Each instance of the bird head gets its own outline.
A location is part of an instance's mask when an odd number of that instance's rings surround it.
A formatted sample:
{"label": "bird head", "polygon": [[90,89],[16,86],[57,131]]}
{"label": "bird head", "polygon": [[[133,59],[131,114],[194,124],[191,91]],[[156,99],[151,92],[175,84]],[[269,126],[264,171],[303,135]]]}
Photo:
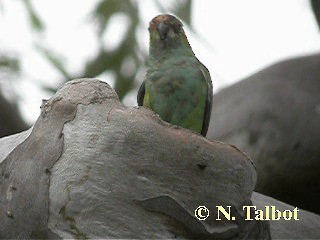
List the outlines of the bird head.
{"label": "bird head", "polygon": [[155,51],[157,52],[165,50],[176,49],[181,47],[185,47],[191,49],[188,41],[184,31],[182,22],[174,16],[167,14],[162,14],[164,15],[159,15],[152,19],[149,25],[150,41],[150,52]]}
{"label": "bird head", "polygon": [[149,25],[150,38],[153,40],[163,41],[167,41],[171,39],[177,39],[180,35],[184,34],[183,27],[183,25],[180,20],[173,16],[168,14],[163,14],[165,15],[159,15],[152,19]]}

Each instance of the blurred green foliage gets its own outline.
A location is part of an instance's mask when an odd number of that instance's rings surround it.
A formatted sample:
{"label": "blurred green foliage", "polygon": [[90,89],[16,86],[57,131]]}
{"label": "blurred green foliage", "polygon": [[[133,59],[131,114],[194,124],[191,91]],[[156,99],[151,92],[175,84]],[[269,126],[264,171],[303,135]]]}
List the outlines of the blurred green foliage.
{"label": "blurred green foliage", "polygon": [[[113,73],[115,77],[115,82],[114,87],[121,100],[125,97],[128,92],[137,87],[141,80],[136,79],[140,67],[144,65],[146,56],[143,55],[138,47],[136,36],[137,30],[141,22],[138,5],[142,1],[126,0],[101,0],[96,6],[90,16],[98,23],[97,35],[100,40],[99,53],[92,59],[90,59],[84,64],[83,71],[78,73],[74,76],[68,73],[68,70],[64,68],[63,57],[57,57],[57,54],[40,48],[46,58],[64,77],[66,81],[76,77],[95,77],[105,72],[109,71]],[[130,20],[130,24],[123,40],[115,49],[109,50],[104,47],[103,39],[103,35],[112,17],[118,14],[125,14]],[[163,1],[159,0],[154,0],[160,11],[164,13],[169,12],[174,14],[184,21],[190,28],[191,18],[192,0],[172,0],[170,8],[164,6]],[[43,24],[32,7],[29,0],[24,0],[33,26],[37,30],[44,30]],[[320,0],[310,0],[318,23],[320,20]],[[129,61],[131,70],[127,72],[124,65]]]}
{"label": "blurred green foliage", "polygon": [[29,0],[25,0],[21,1],[23,2],[27,11],[30,21],[31,24],[33,29],[40,32],[44,30],[45,29],[44,26],[43,21],[42,21],[37,13],[34,8],[31,1]]}
{"label": "blurred green foliage", "polygon": [[[75,74],[70,74],[64,63],[64,57],[56,53],[49,49],[37,45],[38,50],[46,60],[50,62],[55,69],[60,72],[61,76],[67,81],[76,77],[96,77],[105,72],[112,72],[115,79],[114,88],[122,100],[128,92],[136,87],[142,81],[136,79],[138,71],[145,63],[146,56],[138,47],[136,36],[137,30],[141,22],[138,5],[142,1],[130,0],[101,0],[96,5],[90,15],[92,20],[98,23],[96,34],[99,40],[99,47],[100,50],[97,55],[83,64],[83,70]],[[118,14],[123,14],[127,16],[130,21],[126,34],[121,43],[114,49],[106,49],[103,40],[103,35],[108,26],[111,18]],[[184,21],[190,27],[191,18],[192,0],[172,0],[169,8],[165,6],[163,1],[159,0],[153,0],[160,12],[169,12],[174,14]],[[31,0],[21,1],[25,8],[31,28],[36,32],[40,33],[46,30],[44,23],[33,6]],[[18,57],[7,56],[3,53],[0,57],[0,70],[5,69],[14,72],[19,72],[20,66]],[[316,19],[320,25],[320,0],[310,0]],[[125,65],[129,62],[130,66],[130,71],[126,71]],[[56,91],[55,90],[43,85],[46,90]],[[2,2],[1,9],[5,12],[5,7]]]}
{"label": "blurred green foliage", "polygon": [[2,72],[6,71],[7,73],[8,71],[12,73],[12,74],[19,73],[20,69],[20,63],[17,57],[13,56],[8,55],[10,54],[4,53],[0,54],[0,71]]}
{"label": "blurred green foliage", "polygon": [[[115,83],[114,87],[121,100],[131,90],[135,88],[137,84],[136,80],[136,76],[139,69],[144,63],[145,59],[141,59],[142,54],[139,51],[137,44],[136,33],[141,21],[139,13],[139,9],[136,1],[128,0],[102,0],[97,5],[92,14],[92,17],[98,21],[98,28],[97,33],[99,38],[101,39],[110,21],[111,17],[119,13],[124,14],[130,19],[130,24],[123,40],[117,48],[110,50],[105,49],[103,42],[100,40],[100,51],[96,57],[88,61],[81,76],[94,77],[99,75],[106,71],[111,71],[115,77]],[[176,14],[188,23],[190,23],[191,9],[191,0],[182,0],[178,1],[174,1],[174,7],[171,9],[164,9],[165,12],[172,12]],[[124,65],[129,61],[130,63],[130,71],[126,71]],[[160,3],[158,5],[162,6]]]}
{"label": "blurred green foliage", "polygon": [[[24,8],[30,28],[34,35],[34,45],[43,58],[50,63],[55,70],[59,72],[64,82],[79,77],[96,77],[106,72],[111,72],[114,77],[114,87],[120,99],[124,98],[128,92],[136,88],[143,79],[136,79],[138,71],[145,65],[146,57],[145,51],[139,48],[137,40],[137,31],[142,22],[141,16],[138,6],[143,1],[131,0],[102,0],[98,1],[89,16],[93,29],[97,22],[96,33],[99,46],[97,55],[83,63],[82,70],[77,73],[71,74],[64,61],[68,57],[45,46],[43,41],[43,37],[47,29],[44,23],[45,17],[40,14],[34,6],[34,0],[23,0],[19,2]],[[27,128],[14,103],[8,102],[2,95],[0,90],[0,137],[8,135],[23,130]],[[124,37],[118,45],[113,49],[106,48],[104,34],[110,23],[111,18],[119,14],[125,15],[129,20],[129,25]],[[21,78],[24,78],[21,68],[19,53],[14,52],[0,52],[0,80],[6,81],[15,79],[15,76],[21,73]],[[156,3],[160,7],[162,12],[171,12],[179,17],[189,24],[191,16],[191,0],[169,0],[165,3],[171,2],[171,8],[163,7],[160,1]],[[53,93],[58,90],[49,85],[44,84],[34,79],[37,84],[45,90]],[[0,16],[6,13],[6,2],[0,2]]]}
{"label": "blurred green foliage", "polygon": [[[101,74],[106,71],[111,71],[115,76],[115,83],[114,87],[121,100],[131,89],[135,88],[134,81],[135,75],[138,69],[137,69],[140,64],[140,61],[136,51],[137,41],[135,34],[139,24],[139,14],[137,6],[133,1],[127,0],[103,0],[97,5],[92,14],[92,17],[98,21],[98,28],[97,33],[99,38],[101,39],[112,16],[119,13],[125,14],[130,20],[130,24],[124,38],[121,43],[117,48],[110,50],[105,49],[104,43],[100,40],[100,51],[95,58],[87,62],[82,76],[93,77]],[[130,74],[127,74],[123,71],[121,71],[123,65],[126,59],[131,59],[133,62],[132,67],[135,68]]]}
{"label": "blurred green foliage", "polygon": [[[37,49],[52,66],[61,74],[65,81],[78,77],[96,77],[105,72],[112,72],[115,79],[114,87],[120,98],[122,100],[128,92],[137,87],[140,82],[136,78],[138,71],[145,63],[146,57],[138,47],[137,40],[137,31],[142,19],[140,19],[139,9],[137,4],[142,1],[128,0],[100,0],[97,4],[90,15],[90,19],[99,24],[98,25],[96,33],[99,40],[99,51],[97,55],[83,64],[83,70],[75,75],[70,74],[63,61],[64,57],[52,51],[41,46],[37,45]],[[108,26],[112,17],[118,14],[123,14],[130,19],[130,23],[127,29],[125,36],[120,44],[115,49],[106,49],[103,40],[103,35]],[[176,1],[172,0],[172,7],[168,8],[164,7],[160,1],[154,1],[162,12],[170,12],[181,18],[186,23],[190,25],[192,0],[180,0]],[[34,8],[31,0],[23,0],[24,5],[28,15],[31,27],[37,32],[42,32],[46,30],[43,22]],[[43,86],[45,90],[56,91],[47,86]]]}
{"label": "blurred green foliage", "polygon": [[[59,54],[52,50],[44,47],[35,42],[36,48],[42,55],[61,75],[64,82],[77,77],[96,77],[107,72],[111,72],[114,77],[114,87],[121,100],[132,90],[136,88],[141,83],[142,79],[138,79],[137,74],[145,64],[146,58],[146,53],[138,47],[137,32],[142,22],[141,16],[138,5],[143,1],[133,0],[99,0],[96,4],[89,16],[90,21],[97,23],[96,34],[99,46],[98,47],[99,51],[95,56],[83,63],[82,70],[77,73],[71,74],[64,61],[65,57],[61,53]],[[106,49],[103,36],[110,23],[111,18],[119,14],[125,15],[130,20],[124,37],[120,44],[114,49]],[[179,17],[190,29],[191,18],[192,0],[169,0],[171,1],[152,0],[156,5],[161,13],[171,13]],[[21,2],[27,14],[31,30],[36,34],[46,33],[46,27],[43,21],[34,7],[31,0],[23,0]],[[14,53],[0,52],[0,72],[16,74],[20,72],[20,64],[19,57]],[[320,0],[310,0],[311,5],[315,14],[318,23],[320,23]],[[1,15],[6,11],[5,2],[0,2]],[[54,92],[57,89],[47,86],[41,86],[46,90]]]}

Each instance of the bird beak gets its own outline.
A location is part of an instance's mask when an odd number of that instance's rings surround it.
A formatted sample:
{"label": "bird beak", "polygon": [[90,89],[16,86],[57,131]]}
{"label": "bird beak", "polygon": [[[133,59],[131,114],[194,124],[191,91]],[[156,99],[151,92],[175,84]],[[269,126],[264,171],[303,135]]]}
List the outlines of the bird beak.
{"label": "bird beak", "polygon": [[168,25],[162,22],[161,22],[157,25],[157,29],[159,33],[161,41],[162,40],[163,40],[167,38],[167,33],[168,35],[169,29],[170,29]]}

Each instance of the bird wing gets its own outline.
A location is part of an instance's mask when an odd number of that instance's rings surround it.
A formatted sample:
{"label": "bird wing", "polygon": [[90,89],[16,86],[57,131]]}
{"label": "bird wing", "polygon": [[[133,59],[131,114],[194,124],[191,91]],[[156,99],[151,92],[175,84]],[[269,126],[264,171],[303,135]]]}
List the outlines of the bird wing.
{"label": "bird wing", "polygon": [[203,76],[208,84],[207,87],[207,96],[206,100],[205,109],[204,115],[202,128],[201,135],[206,136],[208,129],[210,121],[212,106],[213,92],[213,88],[211,79],[210,74],[208,70],[204,65],[200,63],[201,65],[200,69],[202,73]]}
{"label": "bird wing", "polygon": [[138,106],[143,106],[145,91],[145,81],[143,81],[138,91],[137,100]]}

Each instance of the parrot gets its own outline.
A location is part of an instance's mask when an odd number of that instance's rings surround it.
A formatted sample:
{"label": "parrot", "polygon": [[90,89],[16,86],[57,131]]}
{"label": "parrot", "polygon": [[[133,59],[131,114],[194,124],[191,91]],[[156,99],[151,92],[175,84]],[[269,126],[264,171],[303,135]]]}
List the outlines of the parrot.
{"label": "parrot", "polygon": [[147,63],[146,75],[138,91],[137,100],[139,106],[147,107],[159,115],[162,120],[181,127],[195,131],[205,137],[208,130],[211,115],[213,92],[210,74],[208,70],[196,57],[189,43],[183,28],[183,23],[173,15],[165,14],[157,16],[150,21],[149,26],[149,56]]}

